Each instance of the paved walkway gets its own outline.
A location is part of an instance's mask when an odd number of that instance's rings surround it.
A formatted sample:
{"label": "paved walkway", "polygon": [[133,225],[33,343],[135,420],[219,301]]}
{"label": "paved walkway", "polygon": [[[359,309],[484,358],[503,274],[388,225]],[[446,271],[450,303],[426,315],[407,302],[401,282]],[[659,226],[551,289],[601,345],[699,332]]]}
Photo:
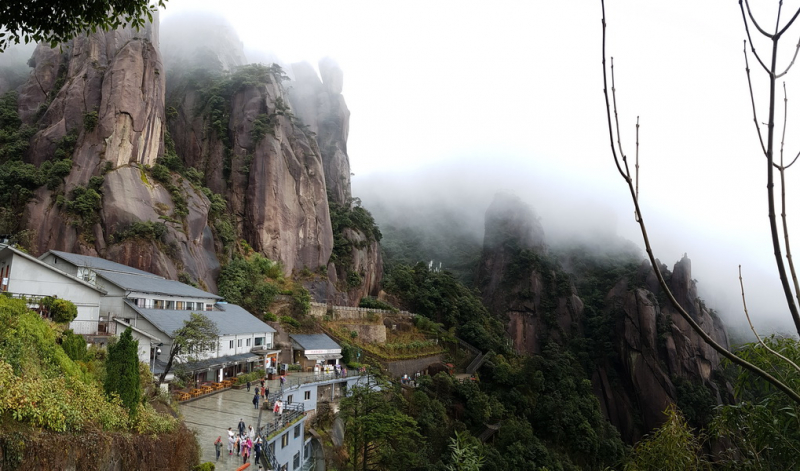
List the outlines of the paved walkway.
{"label": "paved walkway", "polygon": [[[227,448],[228,426],[235,431],[241,418],[247,426],[252,425],[253,429],[257,428],[259,412],[262,413],[262,422],[274,420],[272,412],[264,410],[260,411],[254,408],[252,401],[254,394],[254,388],[257,383],[253,383],[250,393],[245,389],[227,389],[189,402],[181,403],[179,408],[188,427],[196,433],[201,449],[201,463],[209,461],[215,462],[217,471],[233,471],[243,464],[242,459],[234,453],[228,456]],[[223,446],[222,453],[219,461],[215,461],[215,451],[213,443],[218,436],[222,436]],[[271,392],[280,390],[279,380],[266,381]],[[256,471],[258,468],[252,456],[248,470]]]}

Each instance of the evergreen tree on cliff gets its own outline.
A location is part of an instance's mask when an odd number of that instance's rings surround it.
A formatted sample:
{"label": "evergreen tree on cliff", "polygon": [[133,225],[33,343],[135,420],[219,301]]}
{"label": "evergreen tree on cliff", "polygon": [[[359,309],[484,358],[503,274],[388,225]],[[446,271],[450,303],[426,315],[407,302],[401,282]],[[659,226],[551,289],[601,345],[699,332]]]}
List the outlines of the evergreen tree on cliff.
{"label": "evergreen tree on cliff", "polygon": [[106,395],[118,394],[124,405],[129,411],[131,416],[135,416],[142,395],[139,375],[138,340],[134,340],[132,336],[132,330],[129,326],[120,336],[117,342],[109,346],[106,367],[107,372],[104,385]]}

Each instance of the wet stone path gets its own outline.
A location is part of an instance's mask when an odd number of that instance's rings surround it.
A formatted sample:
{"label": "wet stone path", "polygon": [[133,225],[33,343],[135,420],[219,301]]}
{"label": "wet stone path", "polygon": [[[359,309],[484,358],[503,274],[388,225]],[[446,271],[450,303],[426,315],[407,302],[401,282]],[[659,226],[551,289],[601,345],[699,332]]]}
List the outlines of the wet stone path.
{"label": "wet stone path", "polygon": [[[257,429],[259,410],[254,408],[252,401],[254,394],[254,386],[249,393],[246,389],[227,389],[189,402],[181,403],[179,408],[188,427],[196,433],[201,449],[201,463],[209,461],[216,463],[216,471],[234,471],[243,464],[243,459],[234,452],[231,456],[227,452],[228,440],[227,431],[229,427],[236,433],[239,420],[243,419],[247,427],[252,425],[253,429]],[[223,445],[219,462],[215,457],[214,441],[221,436]],[[262,424],[274,419],[273,413],[262,409],[261,414]],[[258,467],[253,456],[249,460],[250,466],[246,469],[256,471]],[[278,381],[268,381],[269,389],[274,392],[274,387],[280,388]]]}

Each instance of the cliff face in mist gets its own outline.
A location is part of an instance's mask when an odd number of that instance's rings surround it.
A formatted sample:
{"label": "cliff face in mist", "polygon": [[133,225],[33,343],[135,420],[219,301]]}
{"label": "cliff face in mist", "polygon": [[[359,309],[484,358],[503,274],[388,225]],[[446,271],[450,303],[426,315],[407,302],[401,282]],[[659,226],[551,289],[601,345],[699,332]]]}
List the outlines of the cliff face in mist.
{"label": "cliff face in mist", "polygon": [[[202,287],[215,291],[220,265],[238,251],[253,249],[282,264],[287,275],[306,269],[315,274],[313,286],[325,285],[323,292],[354,304],[363,296],[377,293],[382,271],[379,246],[361,240],[365,237],[355,229],[339,235],[353,241],[352,266],[336,266],[331,260],[334,242],[327,195],[340,204],[350,205],[350,177],[346,143],[350,116],[342,95],[342,72],[332,61],[322,62],[323,82],[309,66],[298,66],[297,90],[310,90],[309,95],[288,96],[286,84],[290,79],[278,65],[244,65],[245,57],[236,33],[220,19],[196,16],[170,23],[159,47],[159,24],[150,24],[141,33],[128,29],[79,37],[59,50],[40,45],[31,59],[34,69],[19,90],[18,109],[23,122],[36,129],[24,160],[41,169],[59,168],[28,202],[22,224],[32,236],[31,249],[38,253],[52,249],[97,255],[166,276],[197,282]],[[344,287],[338,278],[354,271],[362,282]]]}
{"label": "cliff face in mist", "polygon": [[552,340],[563,342],[569,336],[578,334],[583,307],[581,299],[573,293],[574,289],[566,276],[549,264],[545,257],[546,247],[543,228],[532,210],[515,196],[498,194],[486,212],[484,246],[476,281],[484,303],[491,312],[502,315],[506,318],[507,334],[511,339],[516,350],[523,353],[539,353],[545,341]]}
{"label": "cliff face in mist", "polygon": [[[546,342],[553,341],[563,345],[577,338],[592,361],[594,392],[600,401],[603,412],[629,442],[663,423],[665,407],[684,399],[676,383],[685,382],[710,391],[712,400],[717,403],[730,396],[729,386],[714,373],[720,362],[718,354],[704,343],[662,295],[650,263],[644,262],[622,277],[615,270],[598,270],[576,257],[564,261],[571,273],[566,272],[555,255],[549,254],[542,227],[531,210],[517,199],[501,196],[494,201],[486,214],[486,238],[478,278],[484,301],[493,313],[503,316],[515,349],[523,353],[539,353]],[[685,258],[675,264],[672,272],[662,269],[677,300],[704,329],[722,345],[729,345],[723,323],[698,298],[689,258]]]}

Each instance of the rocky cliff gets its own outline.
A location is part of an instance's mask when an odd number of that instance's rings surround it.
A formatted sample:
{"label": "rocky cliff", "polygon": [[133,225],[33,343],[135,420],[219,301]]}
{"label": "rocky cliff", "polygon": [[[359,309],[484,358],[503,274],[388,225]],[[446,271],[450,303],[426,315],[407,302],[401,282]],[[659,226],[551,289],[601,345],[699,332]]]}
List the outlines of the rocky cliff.
{"label": "rocky cliff", "polygon": [[[290,98],[286,84],[291,80],[278,64],[248,66],[237,33],[218,18],[199,15],[170,21],[160,45],[158,21],[139,32],[128,29],[82,36],[55,49],[40,45],[29,62],[34,69],[19,90],[18,109],[23,122],[35,130],[24,159],[40,172],[22,221],[33,252],[55,249],[101,256],[175,279],[195,283],[214,292],[220,266],[237,252],[253,249],[281,263],[287,275],[307,270],[316,275],[312,281],[352,303],[369,294],[376,294],[382,273],[379,246],[354,227],[340,234],[354,250],[346,265],[331,263],[334,239],[327,196],[341,205],[351,205],[349,161],[346,152],[349,112],[342,96],[342,71],[330,60],[321,61],[322,81],[310,67],[297,66],[297,91],[310,91]],[[342,294],[341,277],[358,272],[360,282],[349,284]]]}
{"label": "rocky cliff", "polygon": [[[633,441],[664,422],[664,409],[670,404],[705,399],[708,407],[730,398],[729,386],[716,372],[720,362],[718,354],[704,343],[663,296],[650,263],[639,259],[638,266],[619,254],[606,258],[580,250],[551,253],[544,241],[544,230],[531,209],[514,197],[498,196],[487,211],[484,251],[477,277],[484,301],[492,312],[503,317],[515,349],[523,354],[540,353],[545,343],[553,341],[577,349],[578,355],[590,359],[586,366],[605,415],[628,441]],[[677,300],[704,329],[723,345],[728,345],[726,330],[720,320],[698,297],[689,259],[685,257],[670,272],[665,265],[662,269]]]}
{"label": "rocky cliff", "polygon": [[539,353],[545,341],[552,340],[563,342],[571,336],[579,334],[583,303],[575,293],[568,277],[548,257],[543,228],[533,210],[515,196],[498,193],[486,212],[484,246],[476,280],[484,303],[490,311],[501,316],[506,324],[506,332],[513,342],[514,349],[521,353]]}

